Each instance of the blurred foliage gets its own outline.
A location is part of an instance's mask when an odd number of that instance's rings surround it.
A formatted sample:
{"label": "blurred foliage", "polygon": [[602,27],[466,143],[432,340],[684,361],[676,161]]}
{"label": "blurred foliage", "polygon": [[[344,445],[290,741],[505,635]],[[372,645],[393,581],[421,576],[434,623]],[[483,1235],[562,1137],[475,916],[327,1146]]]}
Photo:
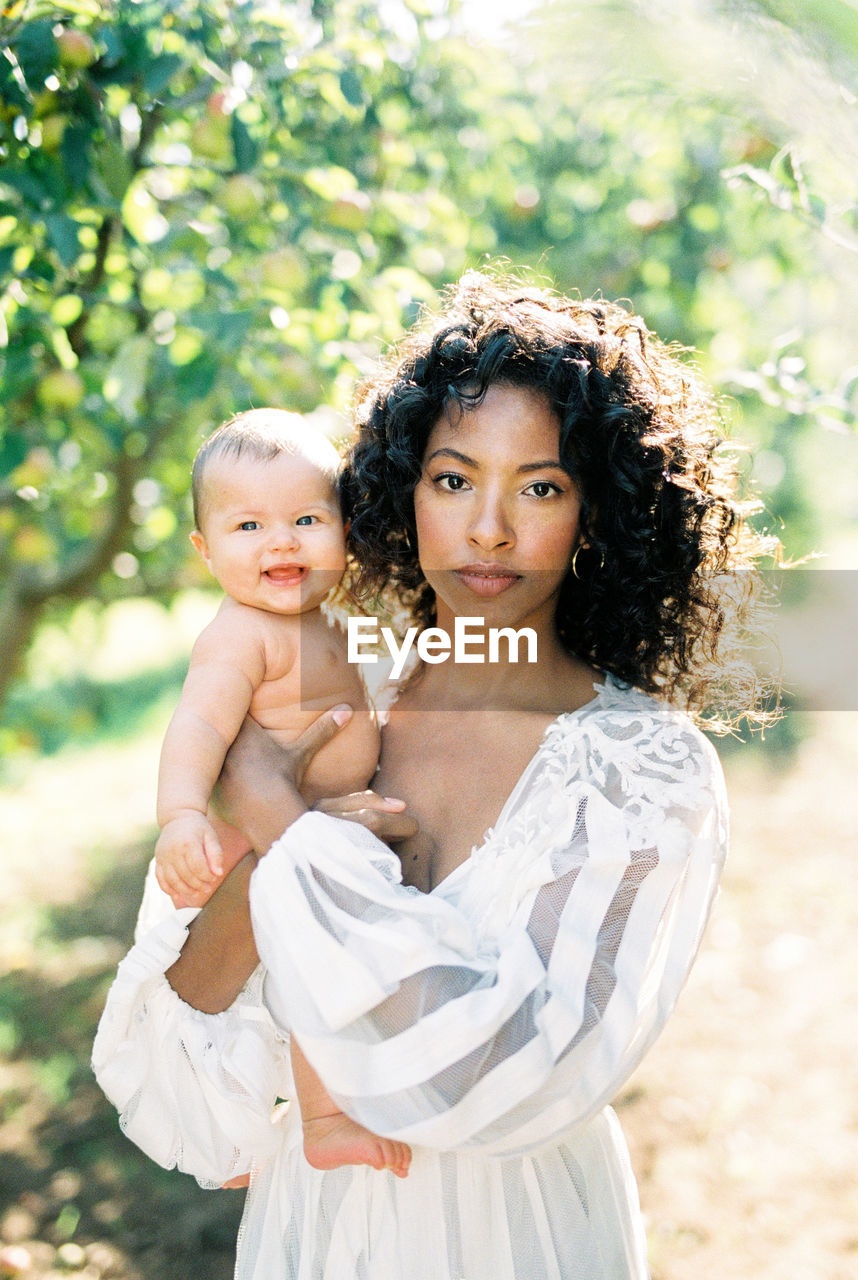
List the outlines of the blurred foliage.
{"label": "blurred foliage", "polygon": [[5,708],[7,727],[0,729],[0,783],[4,780],[2,747],[21,748],[40,755],[51,755],[72,742],[80,746],[106,739],[126,737],[144,726],[165,700],[172,706],[178,697],[188,667],[185,658],[123,678],[97,679],[77,671],[37,688],[20,681],[12,685]]}
{"label": "blurred foliage", "polygon": [[[562,288],[628,298],[662,336],[707,350],[707,372],[728,393],[757,449],[756,474],[768,507],[789,529],[794,554],[813,548],[822,510],[804,491],[804,442],[822,417],[843,431],[854,416],[855,373],[847,333],[858,305],[848,269],[831,269],[836,246],[815,230],[832,224],[832,206],[822,180],[806,173],[793,117],[772,107],[775,73],[756,97],[739,65],[734,76],[715,75],[713,59],[735,60],[735,5],[695,5],[694,62],[673,7],[598,0],[581,24],[573,6],[554,5],[511,50],[465,35],[455,7],[440,0],[299,0],[288,5],[236,0],[17,0],[0,19],[0,699],[41,621],[62,618],[76,601],[144,593],[165,598],[202,578],[187,550],[189,464],[201,436],[236,409],[268,403],[345,413],[354,381],[442,285],[487,257],[527,264]],[[763,25],[745,34],[778,66],[784,22],[773,2],[753,7]]]}

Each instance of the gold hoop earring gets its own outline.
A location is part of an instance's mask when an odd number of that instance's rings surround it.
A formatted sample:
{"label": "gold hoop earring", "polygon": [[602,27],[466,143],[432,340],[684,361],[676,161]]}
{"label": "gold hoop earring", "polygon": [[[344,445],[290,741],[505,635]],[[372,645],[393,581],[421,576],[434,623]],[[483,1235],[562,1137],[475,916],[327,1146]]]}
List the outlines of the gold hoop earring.
{"label": "gold hoop earring", "polygon": [[580,552],[586,545],[583,543],[579,543],[576,547],[571,560],[571,573],[576,580],[583,581],[577,571],[577,559]]}
{"label": "gold hoop earring", "polygon": [[[583,582],[589,580],[581,577],[577,570],[577,560],[579,551],[592,549],[590,544],[581,541],[577,546],[573,554],[570,567],[572,575],[579,581]],[[599,571],[604,568],[605,558],[603,550],[600,554],[600,562],[598,568]]]}

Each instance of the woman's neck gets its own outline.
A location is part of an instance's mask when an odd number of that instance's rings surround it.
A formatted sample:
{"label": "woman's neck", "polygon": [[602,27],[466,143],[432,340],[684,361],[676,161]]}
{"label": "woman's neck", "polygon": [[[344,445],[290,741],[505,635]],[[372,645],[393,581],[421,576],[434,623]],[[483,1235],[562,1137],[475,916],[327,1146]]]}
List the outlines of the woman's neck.
{"label": "woman's neck", "polygon": [[488,625],[484,629],[472,621],[464,628],[459,618],[459,653],[456,652],[456,618],[440,609],[436,626],[450,638],[451,651],[443,663],[420,662],[410,688],[411,699],[427,708],[455,710],[483,708],[537,711],[556,714],[590,698],[594,679],[602,679],[596,672],[564,649],[555,632],[553,614],[547,624],[533,626],[535,644],[529,643],[526,635],[511,643],[503,634],[492,641]]}

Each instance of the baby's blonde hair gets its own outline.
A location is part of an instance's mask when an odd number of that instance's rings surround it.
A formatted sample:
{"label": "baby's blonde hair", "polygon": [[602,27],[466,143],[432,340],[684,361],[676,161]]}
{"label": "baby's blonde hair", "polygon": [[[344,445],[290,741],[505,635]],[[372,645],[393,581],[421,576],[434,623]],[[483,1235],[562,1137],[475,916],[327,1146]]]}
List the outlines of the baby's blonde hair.
{"label": "baby's blonde hair", "polygon": [[339,501],[342,460],[332,442],[297,413],[270,407],[245,411],[236,415],[217,428],[203,443],[197,453],[192,466],[192,496],[195,527],[200,530],[205,504],[205,475],[208,464],[213,458],[246,456],[259,461],[269,461],[284,453],[299,454],[311,461],[330,482],[332,490]]}

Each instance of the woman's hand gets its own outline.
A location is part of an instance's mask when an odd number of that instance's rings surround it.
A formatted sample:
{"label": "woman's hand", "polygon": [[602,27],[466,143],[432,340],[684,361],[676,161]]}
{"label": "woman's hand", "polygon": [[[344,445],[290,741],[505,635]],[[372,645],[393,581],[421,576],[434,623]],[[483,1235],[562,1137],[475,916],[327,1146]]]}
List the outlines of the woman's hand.
{"label": "woman's hand", "polygon": [[227,753],[214,798],[216,812],[242,832],[259,855],[264,854],[287,827],[307,810],[299,790],[309,763],[318,751],[337,734],[352,717],[352,708],[345,704],[341,704],[319,716],[295,741],[287,745],[279,743],[253,720],[248,717]]}
{"label": "woman's hand", "polygon": [[356,822],[366,827],[382,840],[389,844],[417,834],[419,825],[405,810],[404,800],[380,796],[371,789],[348,795],[321,799],[313,808],[317,811]]}

